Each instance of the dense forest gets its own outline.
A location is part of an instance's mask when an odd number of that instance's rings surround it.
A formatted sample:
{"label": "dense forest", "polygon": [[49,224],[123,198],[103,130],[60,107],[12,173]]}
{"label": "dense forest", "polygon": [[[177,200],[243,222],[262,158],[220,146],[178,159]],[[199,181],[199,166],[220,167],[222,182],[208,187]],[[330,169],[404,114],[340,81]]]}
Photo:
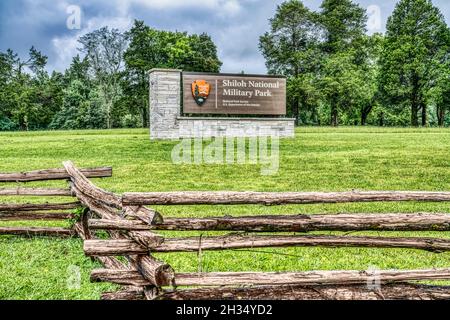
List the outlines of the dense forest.
{"label": "dense forest", "polygon": [[[324,0],[318,12],[311,11],[298,0],[288,0],[280,5],[270,22],[269,31],[261,36],[259,49],[265,58],[269,73],[284,75],[288,78],[288,114],[297,118],[300,125],[450,126],[450,30],[443,16],[430,0],[400,0],[388,21],[385,34],[368,35],[366,28],[368,18],[365,9],[350,0]],[[65,72],[46,72],[47,57],[35,47],[31,48],[28,57],[24,59],[11,50],[0,52],[0,131],[14,130],[135,128],[148,126],[148,70],[155,68],[174,68],[188,71],[219,72],[222,64],[219,59],[216,46],[208,34],[193,34],[156,30],[148,26],[142,21],[135,21],[134,26],[124,34],[107,26],[79,38],[79,53]]]}

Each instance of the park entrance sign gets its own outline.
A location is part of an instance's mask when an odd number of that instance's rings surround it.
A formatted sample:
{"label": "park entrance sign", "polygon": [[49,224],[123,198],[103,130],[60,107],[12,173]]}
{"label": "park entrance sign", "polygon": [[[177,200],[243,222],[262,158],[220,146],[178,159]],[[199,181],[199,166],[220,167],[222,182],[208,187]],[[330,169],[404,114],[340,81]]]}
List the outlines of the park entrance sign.
{"label": "park entrance sign", "polygon": [[230,74],[217,74],[184,72],[180,70],[154,69],[150,71],[150,130],[152,139],[206,138],[217,137],[295,137],[295,119],[286,118],[286,78],[277,76]]}
{"label": "park entrance sign", "polygon": [[282,77],[254,76],[250,76],[227,74],[221,74],[183,73],[183,112],[187,114],[209,114],[232,115],[270,115],[275,116],[286,115],[286,79]]}

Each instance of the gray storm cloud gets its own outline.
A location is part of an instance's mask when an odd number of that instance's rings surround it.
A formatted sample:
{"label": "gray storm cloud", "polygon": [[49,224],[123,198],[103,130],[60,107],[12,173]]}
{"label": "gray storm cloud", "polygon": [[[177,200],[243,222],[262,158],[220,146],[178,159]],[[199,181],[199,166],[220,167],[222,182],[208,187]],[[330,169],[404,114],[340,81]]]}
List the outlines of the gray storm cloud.
{"label": "gray storm cloud", "polygon": [[[77,53],[77,40],[79,36],[102,26],[108,26],[124,30],[130,27],[135,19],[143,20],[153,28],[184,31],[192,33],[206,32],[210,34],[218,46],[220,58],[224,63],[222,71],[229,72],[265,73],[264,60],[258,49],[259,36],[269,29],[268,19],[273,16],[277,5],[283,1],[251,0],[173,0],[169,1],[153,0],[99,0],[95,1],[81,0],[54,1],[40,0],[1,0],[0,5],[0,50],[11,48],[24,56],[32,44],[49,56],[49,70],[63,71],[69,64],[72,56]],[[384,31],[385,20],[391,13],[397,1],[391,0],[359,0],[358,2],[365,8],[376,6],[380,13],[382,29],[371,32]],[[78,5],[82,9],[81,30],[69,30],[66,21],[68,19],[67,6]],[[434,0],[433,3],[438,6],[449,22],[450,14],[450,2],[446,0]],[[306,0],[305,4],[316,11],[321,3],[317,0]]]}

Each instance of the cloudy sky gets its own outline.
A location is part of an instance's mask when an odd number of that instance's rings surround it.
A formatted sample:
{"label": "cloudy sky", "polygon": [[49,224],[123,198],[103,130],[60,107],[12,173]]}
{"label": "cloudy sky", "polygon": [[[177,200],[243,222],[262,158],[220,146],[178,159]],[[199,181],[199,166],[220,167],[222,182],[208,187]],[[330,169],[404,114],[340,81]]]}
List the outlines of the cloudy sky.
{"label": "cloudy sky", "polygon": [[[222,72],[239,72],[243,70],[248,73],[262,73],[266,71],[263,59],[258,50],[258,37],[268,30],[268,19],[273,16],[276,6],[283,0],[112,0],[0,0],[0,52],[10,48],[22,55],[26,54],[32,44],[49,56],[49,70],[63,71],[70,63],[71,59],[77,52],[77,40],[79,36],[103,26],[108,26],[124,30],[128,29],[132,24],[134,19],[144,20],[150,26],[160,29],[187,31],[191,33],[209,32],[218,47],[220,58],[224,63]],[[354,0],[369,11],[369,32],[383,32],[387,17],[392,13],[397,0]],[[434,4],[440,8],[450,24],[450,0],[433,0]],[[320,5],[321,0],[304,0],[305,5],[316,11]],[[77,29],[76,20],[71,19],[78,7],[81,11],[80,29]]]}

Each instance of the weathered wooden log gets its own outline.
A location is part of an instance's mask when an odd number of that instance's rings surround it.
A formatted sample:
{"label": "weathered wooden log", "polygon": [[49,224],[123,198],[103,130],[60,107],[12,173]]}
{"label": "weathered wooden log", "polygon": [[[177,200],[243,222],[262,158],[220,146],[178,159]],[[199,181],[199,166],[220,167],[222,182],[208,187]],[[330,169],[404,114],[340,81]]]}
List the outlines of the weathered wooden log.
{"label": "weathered wooden log", "polygon": [[[103,300],[141,300],[147,297],[147,293],[153,290],[153,286],[147,286],[138,288],[136,287],[129,287],[125,288],[118,292],[112,293],[105,293],[102,297]],[[134,269],[132,265],[126,265],[114,257],[101,257],[97,256],[92,258],[100,262],[105,267],[113,270],[115,269],[124,270],[131,269],[129,270],[135,270],[138,277],[140,277],[142,281],[148,282],[149,280],[144,278],[141,273]],[[94,238],[86,227],[85,223],[84,221],[75,223],[74,229],[84,241]],[[83,217],[87,217],[86,212]]]}
{"label": "weathered wooden log", "polygon": [[133,267],[138,267],[138,271],[131,270],[127,269],[121,270],[101,269],[93,270],[91,274],[91,282],[109,282],[122,285],[143,287],[144,286],[155,286],[156,281],[156,287],[172,286],[174,284],[175,274],[171,266],[159,264],[157,260],[149,260],[147,256],[129,256],[129,261],[132,263]]}
{"label": "weathered wooden log", "polygon": [[149,252],[193,252],[209,250],[222,250],[252,248],[277,247],[309,247],[313,246],[326,247],[357,247],[380,248],[401,248],[416,249],[437,252],[443,252],[450,251],[450,240],[430,238],[410,238],[388,237],[364,237],[342,236],[282,236],[278,235],[268,236],[253,235],[248,236],[240,235],[232,235],[230,236],[171,238],[167,239],[162,243],[155,246],[144,246],[131,240],[108,240],[86,241],[84,247],[85,253],[90,256],[106,256],[140,254],[145,254]]}
{"label": "weathered wooden log", "polygon": [[120,209],[122,208],[121,203],[121,199],[114,194],[101,189],[97,187],[90,181],[85,177],[81,171],[77,169],[71,161],[67,161],[62,163],[63,164],[72,181],[79,190],[84,194],[92,198],[96,199],[96,201],[101,202],[114,207]]}
{"label": "weathered wooden log", "polygon": [[154,210],[144,207],[140,206],[142,207],[125,207],[122,213],[124,219],[125,218],[132,218],[137,219],[149,225],[160,224],[164,222],[162,215],[158,212]]}
{"label": "weathered wooden log", "polygon": [[[170,285],[173,281],[174,277],[174,271],[169,265],[149,255],[145,256],[133,257],[127,257],[131,265],[135,268],[149,281],[149,285],[158,287]],[[92,211],[98,214],[103,218],[113,220],[118,220],[122,219],[113,209],[98,203],[93,199],[85,195],[76,186],[72,181],[71,185],[71,189],[82,203]],[[143,242],[148,244],[152,243],[156,245],[162,242],[165,238],[147,231],[145,232],[130,232],[126,235],[121,235],[117,233],[111,232],[111,236],[116,239],[127,237],[134,240],[137,244]]]}
{"label": "weathered wooden log", "polygon": [[80,201],[82,205],[89,209],[103,219],[116,220],[120,219],[119,216],[119,210],[108,206],[103,204],[92,198],[86,195],[80,190],[77,187],[72,181],[70,184],[71,190],[76,196],[79,201]]}
{"label": "weathered wooden log", "polygon": [[[114,194],[110,193],[98,188],[85,178],[81,172],[74,166],[72,162],[68,161],[63,163],[67,171],[71,175],[72,183],[72,190],[83,203],[93,211],[105,218],[116,220],[121,220],[117,213],[113,210],[101,204],[103,203],[118,209],[122,209],[120,198]],[[162,237],[149,231],[139,232],[130,231],[128,234],[132,239],[143,245],[157,245],[163,241]],[[161,218],[158,218],[158,213],[152,211],[143,207],[138,208],[129,208],[127,212],[137,214],[146,215],[149,221],[161,221]]]}
{"label": "weathered wooden log", "polygon": [[[300,300],[407,300],[446,300],[450,299],[450,287],[436,286],[428,286],[409,284],[397,284],[393,285],[384,285],[378,290],[370,290],[367,285],[339,286],[300,286],[296,285],[282,286],[267,286],[243,288],[204,288],[185,290],[166,291],[158,296],[156,300],[182,300],[186,301],[195,300]],[[140,295],[137,293],[129,298],[132,299],[142,299]],[[117,296],[108,296],[112,298],[116,297],[119,299],[127,296],[117,293]]]}
{"label": "weathered wooden log", "polygon": [[49,228],[27,227],[0,227],[0,235],[11,235],[27,237],[47,236],[50,237],[72,237],[76,235],[74,231],[70,229],[60,228]]}
{"label": "weathered wooden log", "polygon": [[[117,211],[107,206],[102,205],[95,200],[85,195],[72,184],[72,189],[83,204],[101,217],[108,220],[113,221],[120,221],[125,220],[119,216]],[[130,231],[126,233],[128,234],[120,235],[117,231],[112,231],[111,234],[116,239],[122,238],[126,238],[131,239],[138,244],[145,246],[156,246],[160,244],[164,241],[164,238],[161,236],[149,231]]]}
{"label": "weathered wooden log", "polygon": [[[301,285],[306,286],[329,285],[364,285],[375,282],[382,284],[396,283],[408,281],[445,280],[450,280],[450,269],[432,269],[428,270],[391,270],[369,271],[319,271],[297,272],[234,272],[212,273],[175,273],[175,286],[184,286],[188,287],[197,286],[203,287],[232,286],[284,285]],[[136,271],[124,270],[120,270],[98,269],[93,271],[91,275],[91,280],[99,282],[109,282],[124,285],[136,286],[150,285],[137,276],[139,275]]]}
{"label": "weathered wooden log", "polygon": [[91,272],[90,278],[91,282],[110,282],[116,284],[128,286],[139,287],[143,287],[148,285],[151,283],[147,279],[142,276],[138,271],[125,269],[124,270],[102,269],[96,269]]}
{"label": "weathered wooden log", "polygon": [[192,218],[166,218],[163,224],[159,224],[155,226],[154,230],[172,230],[195,231],[207,230],[226,231],[271,232],[300,232],[323,231],[434,231],[450,231],[450,214],[434,214],[430,213],[398,214],[393,213],[391,214],[349,214],[325,215],[270,216],[228,217],[196,219]]}
{"label": "weathered wooden log", "polygon": [[358,192],[354,191],[352,192],[333,192],[329,193],[313,192],[281,192],[277,193],[267,192],[163,192],[141,193],[125,193],[122,198],[123,206],[153,205],[214,205],[218,204],[225,205],[250,204],[276,205],[287,204],[339,203],[360,202],[395,201],[426,201],[435,202],[450,201],[450,192],[446,192],[392,191],[376,191]]}
{"label": "weathered wooden log", "polygon": [[166,218],[163,223],[158,223],[151,227],[142,221],[130,220],[89,220],[90,228],[100,230],[131,230],[135,231],[148,230],[197,231],[213,230],[218,231],[274,232],[300,232],[323,231],[443,231],[450,231],[450,214],[416,213],[412,214],[355,214],[319,215],[273,216],[229,217],[207,218]]}
{"label": "weathered wooden log", "polygon": [[88,222],[89,228],[93,230],[108,230],[131,231],[147,231],[152,228],[148,224],[138,220],[127,220],[123,219],[119,220],[95,219],[90,219]]}
{"label": "weathered wooden log", "polygon": [[[33,181],[56,180],[64,180],[70,178],[65,169],[50,169],[46,170],[41,170],[29,172],[15,173],[0,173],[0,182],[29,182]],[[112,177],[112,167],[101,167],[103,168],[81,169],[81,172],[88,178],[95,178]]]}
{"label": "weathered wooden log", "polygon": [[0,212],[0,221],[14,221],[37,220],[43,220],[50,221],[65,220],[75,218],[74,214],[70,213],[66,213],[56,212],[58,213],[50,212],[8,212],[4,213]]}
{"label": "weathered wooden log", "polygon": [[84,251],[87,256],[116,256],[139,255],[144,255],[150,253],[148,249],[138,244],[132,240],[123,239],[119,240],[86,240],[83,247]]}
{"label": "weathered wooden log", "polygon": [[144,300],[145,298],[144,289],[141,287],[128,287],[116,292],[107,292],[102,294],[101,296],[101,300],[105,300],[126,301],[135,301]]}
{"label": "weathered wooden log", "polygon": [[[374,289],[372,290],[366,285],[340,286],[339,285],[329,286],[303,286],[295,285],[273,286],[244,287],[236,288],[225,287],[223,288],[204,288],[180,290],[165,290],[158,293],[153,300],[169,300],[190,301],[201,300],[205,301],[217,300],[240,301],[250,300],[254,301],[261,300],[293,300],[297,301],[318,300],[338,300],[347,301],[354,300],[358,301],[377,300],[450,300],[450,287],[444,286],[431,286],[400,283],[401,284],[384,285],[378,290]],[[144,300],[144,291],[142,287],[129,287],[117,292],[110,292],[102,294],[102,300]]]}
{"label": "weathered wooden log", "polygon": [[[103,266],[109,269],[111,269],[124,270],[129,269],[128,266],[123,263],[116,258],[114,257],[95,257],[93,258],[100,262]],[[80,238],[84,241],[88,239],[88,236],[85,234],[85,230],[81,222],[77,222],[74,226],[74,231],[78,234]]]}
{"label": "weathered wooden log", "polygon": [[[118,215],[119,211],[104,205],[89,197],[83,194],[75,185],[71,184],[71,188],[83,205],[84,205],[92,211],[104,219],[108,219],[108,221],[120,221],[125,220]],[[141,232],[131,231],[126,234],[121,234],[113,230],[111,234],[115,239],[126,238],[131,239],[135,241],[139,244],[146,246],[155,246],[161,244],[165,239],[161,236],[149,231],[143,231]]]}
{"label": "weathered wooden log", "polygon": [[[71,187],[73,191],[77,196],[80,201],[88,208],[92,211],[96,213],[101,217],[113,221],[120,221],[125,220],[118,215],[119,211],[104,205],[89,197],[81,192],[76,186],[72,185]],[[124,236],[134,241],[138,244],[145,246],[156,246],[160,244],[164,241],[164,238],[161,236],[149,231],[130,231]],[[116,239],[119,233],[115,233]]]}
{"label": "weathered wooden log", "polygon": [[43,211],[62,210],[66,210],[75,209],[81,206],[81,202],[74,202],[70,203],[56,203],[34,204],[0,204],[0,213],[11,212],[15,212],[36,211]]}
{"label": "weathered wooden log", "polygon": [[84,208],[83,213],[82,211],[80,222],[83,229],[83,232],[85,237],[84,241],[93,239],[93,236],[88,226],[88,223],[90,212],[89,208]]}
{"label": "weathered wooden log", "polygon": [[176,274],[175,282],[177,286],[230,286],[253,285],[336,285],[342,285],[365,284],[377,281],[382,284],[409,281],[446,280],[450,280],[450,269],[432,269],[428,270],[415,270],[389,271],[383,270],[375,272],[376,271],[317,271],[294,273],[267,273],[247,272],[199,273],[180,273]]}
{"label": "weathered wooden log", "polygon": [[251,235],[247,236],[243,235],[233,235],[229,236],[172,238],[166,239],[163,243],[156,247],[150,249],[154,252],[184,252],[188,251],[195,252],[199,250],[222,250],[252,248],[277,247],[308,247],[312,246],[327,247],[355,247],[378,248],[399,248],[416,249],[437,252],[443,252],[450,251],[450,240],[431,238],[423,238],[415,237],[405,238],[397,237],[341,236],[324,236],[320,235],[310,236],[285,236],[275,235],[267,236]]}
{"label": "weathered wooden log", "polygon": [[149,285],[159,287],[169,286],[173,285],[175,277],[175,272],[171,266],[151,256],[147,255],[142,255],[134,256],[135,255],[127,257],[132,266],[136,268],[146,279],[150,279]]}
{"label": "weathered wooden log", "polygon": [[70,190],[66,189],[61,189],[39,188],[27,188],[19,187],[17,188],[0,188],[0,196],[53,196],[64,197],[66,196],[71,197],[73,196]]}

